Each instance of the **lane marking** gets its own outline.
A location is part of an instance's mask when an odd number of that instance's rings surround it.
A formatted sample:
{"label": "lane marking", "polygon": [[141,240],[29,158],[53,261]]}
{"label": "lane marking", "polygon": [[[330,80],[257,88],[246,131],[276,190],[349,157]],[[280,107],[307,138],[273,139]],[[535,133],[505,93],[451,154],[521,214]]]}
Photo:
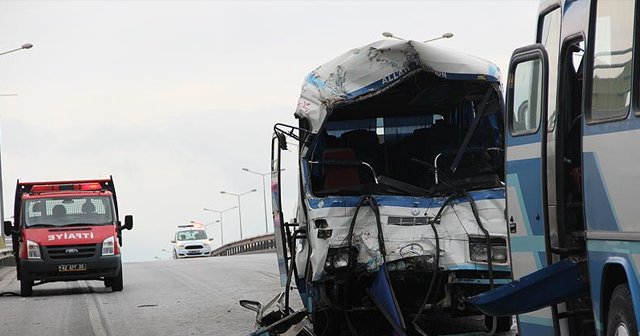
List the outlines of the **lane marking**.
{"label": "lane marking", "polygon": [[87,281],[82,281],[87,288],[90,293],[83,294],[87,308],[90,322],[93,332],[93,336],[108,336],[109,334],[105,325],[102,320],[102,316],[99,309],[97,299],[95,296],[93,288],[89,285]]}

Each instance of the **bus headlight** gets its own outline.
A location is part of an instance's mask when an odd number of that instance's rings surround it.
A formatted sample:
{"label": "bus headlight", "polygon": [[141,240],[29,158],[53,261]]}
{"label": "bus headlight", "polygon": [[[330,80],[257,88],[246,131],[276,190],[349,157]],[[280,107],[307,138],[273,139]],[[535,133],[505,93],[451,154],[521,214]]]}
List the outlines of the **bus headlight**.
{"label": "bus headlight", "polygon": [[[487,262],[487,250],[486,239],[483,237],[469,237],[469,253],[471,261],[480,262]],[[508,251],[506,242],[505,238],[493,237],[491,239],[491,248],[492,262],[501,263],[506,263],[508,258]]]}
{"label": "bus headlight", "polygon": [[507,256],[508,252],[506,246],[492,246],[492,257],[493,261],[500,263],[506,263],[508,258]]}
{"label": "bus headlight", "polygon": [[355,256],[357,252],[355,248],[350,254],[347,248],[339,248],[335,249],[330,249],[327,256],[325,263],[325,271],[336,271],[345,268],[355,261]]}
{"label": "bus headlight", "polygon": [[28,259],[41,259],[41,256],[39,244],[33,241],[29,240],[27,240],[27,255]]}
{"label": "bus headlight", "polygon": [[105,239],[104,240],[102,244],[102,254],[103,256],[114,255],[115,241],[114,237],[112,236]]}

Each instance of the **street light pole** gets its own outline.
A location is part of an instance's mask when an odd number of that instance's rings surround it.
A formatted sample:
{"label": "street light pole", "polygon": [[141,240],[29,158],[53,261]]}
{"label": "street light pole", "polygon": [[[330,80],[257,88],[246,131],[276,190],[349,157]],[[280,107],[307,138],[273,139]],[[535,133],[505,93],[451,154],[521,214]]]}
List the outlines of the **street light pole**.
{"label": "street light pole", "polygon": [[240,239],[243,239],[242,228],[241,206],[240,197],[244,195],[248,194],[252,192],[257,192],[256,188],[251,190],[243,193],[237,194],[224,191],[220,191],[221,194],[225,194],[230,195],[237,197],[238,205],[239,219],[240,235]]}
{"label": "street light pole", "polygon": [[224,245],[223,238],[223,224],[222,219],[223,221],[222,215],[223,213],[234,209],[238,207],[236,206],[223,210],[218,210],[206,208],[203,208],[204,211],[214,212],[219,214],[220,220],[219,219],[220,225],[220,234],[221,240],[220,238],[221,244],[221,246]]}
{"label": "street light pole", "polygon": [[[269,233],[268,226],[267,208],[266,201],[266,188],[265,177],[271,174],[271,172],[263,173],[258,172],[251,170],[247,168],[242,168],[242,170],[251,173],[262,176],[263,194],[264,211],[265,221],[265,233]],[[284,168],[280,170],[282,171],[286,170]]]}
{"label": "street light pole", "polygon": [[[13,52],[24,49],[29,49],[34,46],[30,43],[25,43],[19,48],[18,48],[0,53],[0,55],[4,55]],[[0,248],[4,248],[6,244],[5,243],[4,234],[5,234],[4,230],[1,226],[0,229]],[[3,216],[4,214],[3,198],[0,192],[0,212]],[[2,183],[0,178],[0,190],[2,190]]]}
{"label": "street light pole", "polygon": [[7,51],[0,53],[0,55],[4,55],[13,52],[18,51],[24,49],[29,49],[33,47],[34,46],[30,43],[26,43],[21,46],[21,47]]}
{"label": "street light pole", "polygon": [[[438,37],[423,41],[421,42],[426,43],[434,41],[441,39],[447,39],[453,37],[454,35],[453,33],[447,32]],[[382,35],[387,38],[391,38],[401,40],[405,40],[405,39],[394,35],[393,33],[389,32],[383,32]]]}
{"label": "street light pole", "polygon": [[433,41],[446,38],[450,38],[454,36],[454,34],[449,32],[447,32],[438,37],[423,41],[423,43],[427,43]]}

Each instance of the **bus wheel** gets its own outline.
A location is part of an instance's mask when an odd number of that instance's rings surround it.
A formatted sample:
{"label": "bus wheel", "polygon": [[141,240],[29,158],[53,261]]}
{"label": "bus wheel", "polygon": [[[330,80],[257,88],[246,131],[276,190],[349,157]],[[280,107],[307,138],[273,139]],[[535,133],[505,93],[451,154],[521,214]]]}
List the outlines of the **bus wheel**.
{"label": "bus wheel", "polygon": [[20,281],[21,296],[24,297],[29,297],[33,295],[33,288],[32,290],[33,285],[33,281],[27,280],[23,278]]}
{"label": "bus wheel", "polygon": [[620,284],[614,290],[609,305],[609,311],[607,319],[607,336],[619,336],[638,335],[637,325],[636,323],[631,296],[628,284]]}

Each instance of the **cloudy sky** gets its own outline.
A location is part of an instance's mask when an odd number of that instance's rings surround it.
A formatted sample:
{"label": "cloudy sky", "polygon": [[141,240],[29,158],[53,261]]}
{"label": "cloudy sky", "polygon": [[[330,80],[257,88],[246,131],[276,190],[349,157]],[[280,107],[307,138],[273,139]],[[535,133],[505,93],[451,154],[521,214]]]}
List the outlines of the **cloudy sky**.
{"label": "cloudy sky", "polygon": [[[0,53],[30,41],[34,48],[0,56],[0,95],[14,93],[18,96],[0,96],[1,143],[5,217],[11,216],[15,180],[57,180],[114,176],[121,214],[134,214],[134,230],[124,233],[125,261],[151,260],[166,257],[176,225],[195,220],[210,224],[219,216],[201,208],[226,209],[236,205],[236,198],[220,194],[221,190],[239,193],[255,188],[259,191],[242,197],[243,228],[245,237],[265,233],[261,177],[241,171],[242,167],[262,172],[269,171],[271,130],[275,122],[294,123],[293,114],[303,78],[311,70],[350,49],[382,38],[381,33],[387,30],[407,39],[424,40],[452,31],[454,38],[432,42],[492,60],[505,72],[513,49],[533,43],[538,1],[354,1],[272,1],[103,1],[0,1]],[[290,160],[283,175],[289,182],[284,194],[286,219],[293,216],[296,171]],[[223,215],[225,242],[239,238],[238,213],[232,210]],[[218,246],[220,228],[217,224],[207,227]]]}

